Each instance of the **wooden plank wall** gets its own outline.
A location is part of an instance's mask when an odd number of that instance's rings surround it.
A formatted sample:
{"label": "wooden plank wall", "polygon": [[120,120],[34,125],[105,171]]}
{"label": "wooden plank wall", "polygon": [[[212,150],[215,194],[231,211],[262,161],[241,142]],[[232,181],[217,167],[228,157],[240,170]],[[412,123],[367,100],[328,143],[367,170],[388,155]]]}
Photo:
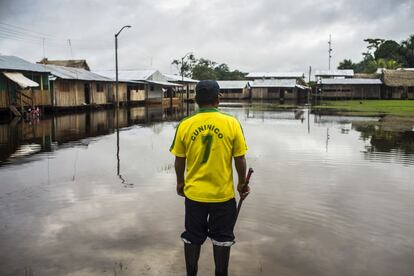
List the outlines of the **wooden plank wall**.
{"label": "wooden plank wall", "polygon": [[[122,82],[121,82],[119,83],[118,84],[118,88],[119,102],[127,102],[127,84]],[[116,83],[114,82],[109,84],[108,85],[108,93],[107,102],[110,103],[115,103],[116,101]]]}
{"label": "wooden plank wall", "polygon": [[[84,87],[84,83],[81,81],[72,81],[57,79],[54,83],[54,99],[56,107],[75,107],[84,105],[85,101]],[[64,82],[69,83],[69,91],[63,91],[62,88]]]}
{"label": "wooden plank wall", "polygon": [[[109,83],[101,82],[90,82],[90,86],[91,104],[102,105],[108,104],[107,96],[109,92],[110,86],[110,84]],[[97,84],[99,83],[103,85],[103,92],[98,92],[97,89]]]}
{"label": "wooden plank wall", "polygon": [[48,90],[32,89],[34,90],[29,89],[25,89],[25,90],[20,91],[25,95],[32,98],[34,106],[51,106],[52,104],[51,100],[51,96]]}
{"label": "wooden plank wall", "polygon": [[8,97],[6,91],[0,91],[0,109],[4,109],[8,108],[10,104],[9,103]]}
{"label": "wooden plank wall", "polygon": [[130,93],[130,101],[134,102],[141,101],[145,101],[145,90],[131,90]]}

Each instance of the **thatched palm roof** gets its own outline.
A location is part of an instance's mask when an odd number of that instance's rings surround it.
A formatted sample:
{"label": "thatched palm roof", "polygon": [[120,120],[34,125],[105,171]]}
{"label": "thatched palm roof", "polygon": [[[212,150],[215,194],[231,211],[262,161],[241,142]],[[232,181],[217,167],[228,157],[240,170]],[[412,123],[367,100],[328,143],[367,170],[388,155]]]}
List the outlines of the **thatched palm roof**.
{"label": "thatched palm roof", "polygon": [[90,69],[86,61],[87,60],[82,59],[78,60],[48,60],[47,58],[43,58],[39,63],[44,64],[54,65],[68,67],[86,69],[84,70],[90,71]]}
{"label": "thatched palm roof", "polygon": [[414,71],[402,70],[385,70],[383,73],[383,78],[385,85],[393,87],[414,87]]}

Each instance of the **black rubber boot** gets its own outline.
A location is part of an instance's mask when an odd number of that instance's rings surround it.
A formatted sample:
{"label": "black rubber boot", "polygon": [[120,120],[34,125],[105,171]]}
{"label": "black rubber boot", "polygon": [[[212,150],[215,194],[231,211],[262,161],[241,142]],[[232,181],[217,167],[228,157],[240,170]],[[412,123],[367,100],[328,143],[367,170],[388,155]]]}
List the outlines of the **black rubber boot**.
{"label": "black rubber boot", "polygon": [[228,274],[228,268],[230,253],[230,246],[221,246],[213,245],[213,249],[215,265],[215,275],[218,276],[227,276]]}
{"label": "black rubber boot", "polygon": [[184,243],[184,247],[185,257],[186,264],[187,276],[195,276],[197,275],[198,267],[198,262],[200,253],[201,245],[199,245]]}

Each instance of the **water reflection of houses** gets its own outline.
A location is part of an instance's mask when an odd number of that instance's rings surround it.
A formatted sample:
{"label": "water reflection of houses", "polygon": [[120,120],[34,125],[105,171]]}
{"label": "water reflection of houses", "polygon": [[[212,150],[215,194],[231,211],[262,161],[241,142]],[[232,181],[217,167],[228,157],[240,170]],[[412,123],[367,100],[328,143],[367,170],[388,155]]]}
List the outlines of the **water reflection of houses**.
{"label": "water reflection of houses", "polygon": [[[23,159],[30,155],[40,152],[50,152],[53,148],[53,144],[60,146],[65,144],[66,146],[73,142],[94,137],[110,134],[115,132],[117,128],[122,128],[138,124],[150,124],[167,120],[179,120],[186,115],[181,109],[174,107],[170,107],[166,108],[159,105],[151,106],[140,106],[128,108],[120,108],[117,114],[115,109],[96,110],[79,113],[59,115],[48,119],[28,122],[16,119],[8,124],[0,124],[0,164],[14,161],[10,159]],[[193,110],[194,106],[193,104],[190,109]]]}
{"label": "water reflection of houses", "polygon": [[15,56],[4,56],[0,55],[0,111],[5,111],[11,109],[15,115],[20,115],[16,108],[17,106],[21,113],[26,108],[34,106],[47,107],[51,106],[51,96],[49,91],[48,70],[40,65],[31,63]]}
{"label": "water reflection of houses", "polygon": [[369,141],[369,145],[367,145],[365,151],[363,152],[366,159],[385,162],[395,162],[410,165],[414,165],[414,131],[387,131],[377,127],[374,125],[357,125],[352,127],[361,133],[361,139]]}

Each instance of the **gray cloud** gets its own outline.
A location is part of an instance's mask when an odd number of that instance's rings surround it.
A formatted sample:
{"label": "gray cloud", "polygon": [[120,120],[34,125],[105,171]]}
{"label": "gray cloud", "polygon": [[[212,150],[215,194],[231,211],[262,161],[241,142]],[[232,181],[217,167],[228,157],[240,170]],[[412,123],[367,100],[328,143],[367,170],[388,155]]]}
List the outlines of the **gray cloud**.
{"label": "gray cloud", "polygon": [[[310,64],[315,68],[323,69],[327,67],[327,41],[330,33],[332,34],[334,49],[333,65],[345,58],[360,59],[365,46],[363,39],[369,37],[382,37],[399,41],[406,38],[414,32],[410,26],[414,26],[414,9],[413,0],[391,1],[361,0],[348,0],[330,1],[322,0],[260,1],[234,0],[222,1],[180,0],[172,1],[166,0],[82,1],[78,0],[44,1],[25,0],[5,1],[0,2],[0,22],[16,25],[37,32],[51,34],[46,39],[45,48],[46,56],[50,58],[87,58],[92,68],[114,68],[113,35],[123,24],[130,24],[134,26],[120,35],[119,47],[120,68],[145,68],[154,67],[167,72],[175,71],[170,61],[192,50],[197,57],[206,57],[246,71],[263,70],[273,71],[284,70],[306,70]],[[32,61],[40,60],[43,56],[42,41],[10,40],[3,35],[0,39],[0,53],[17,55]],[[72,56],[68,43],[70,37],[72,46]]]}

